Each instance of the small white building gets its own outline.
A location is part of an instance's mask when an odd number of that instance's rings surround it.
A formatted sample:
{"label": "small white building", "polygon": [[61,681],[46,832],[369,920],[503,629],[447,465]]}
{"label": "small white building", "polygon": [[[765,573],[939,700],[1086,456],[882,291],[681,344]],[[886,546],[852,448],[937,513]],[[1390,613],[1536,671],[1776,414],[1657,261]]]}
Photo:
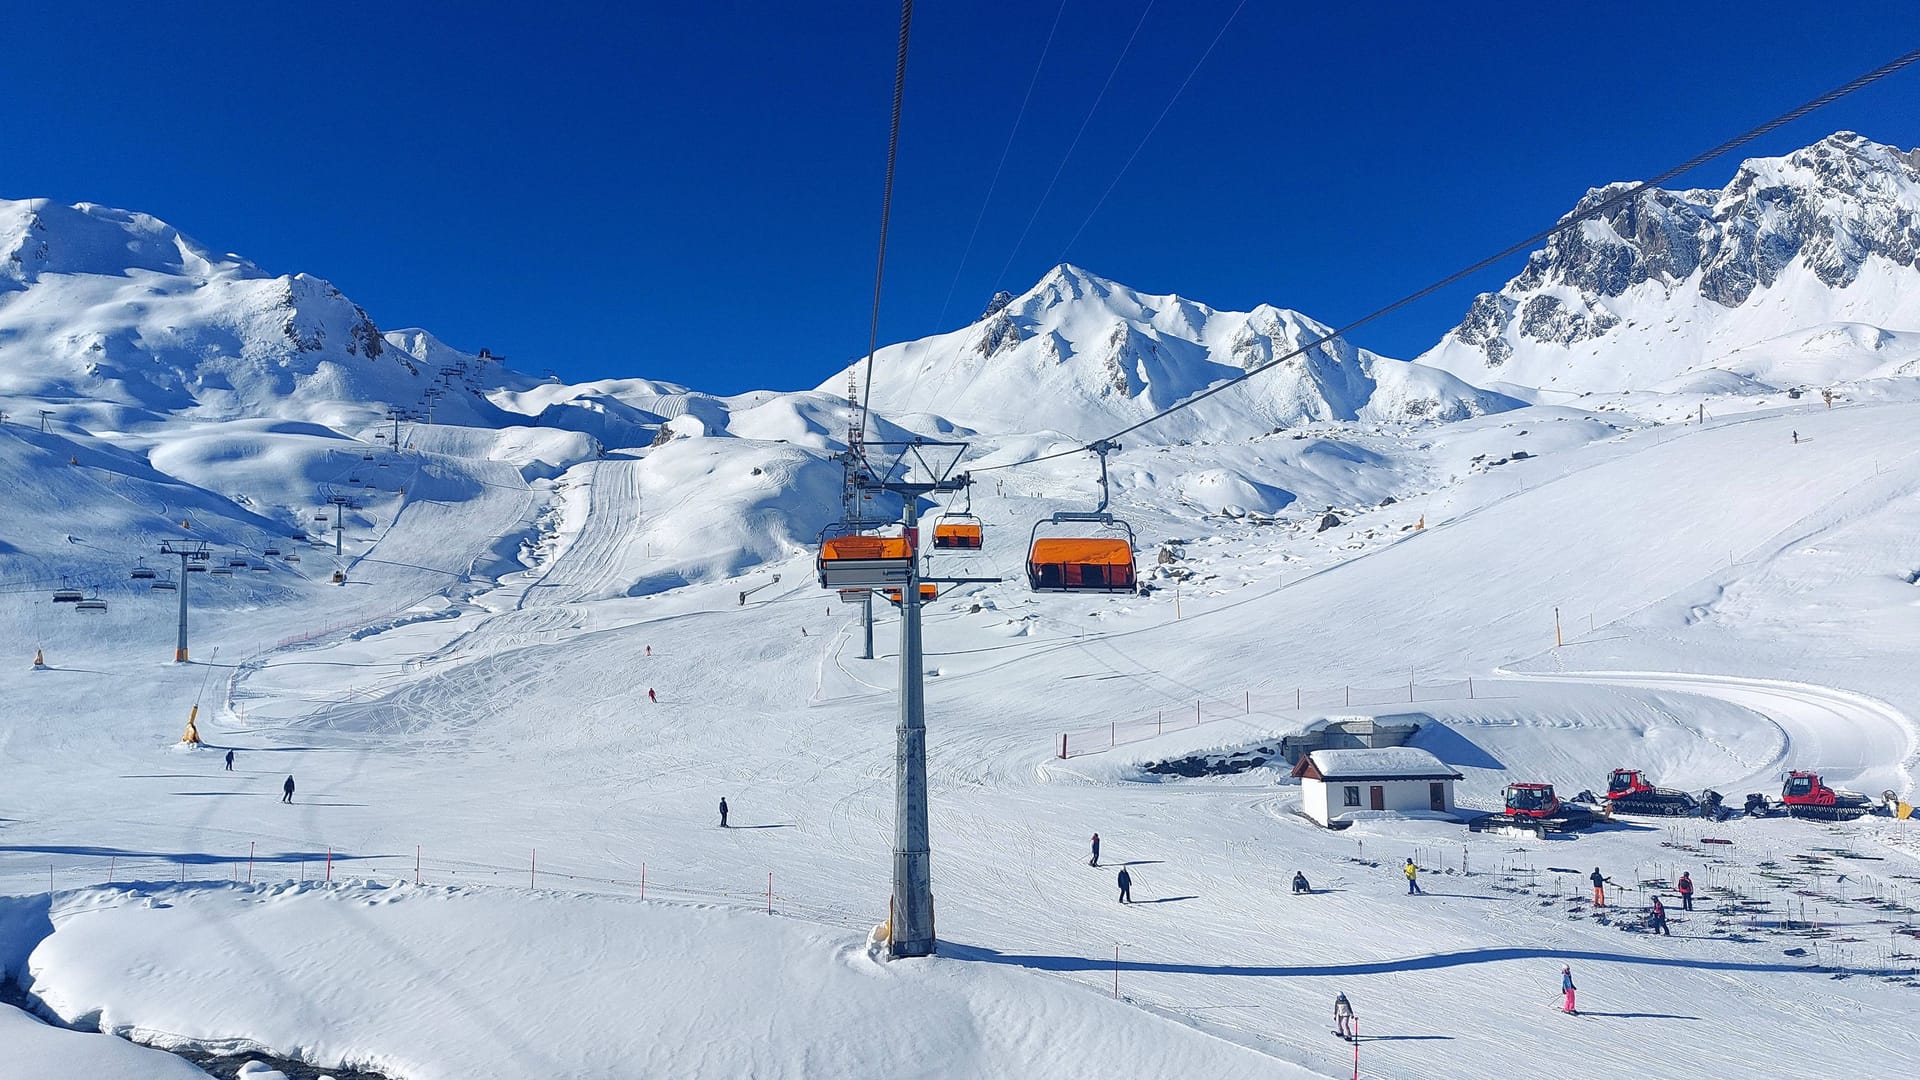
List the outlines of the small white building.
{"label": "small white building", "polygon": [[1301,758],[1291,775],[1301,779],[1303,810],[1311,819],[1332,829],[1346,826],[1357,816],[1372,812],[1393,812],[1423,816],[1452,816],[1455,808],[1453,785],[1462,775],[1425,750],[1409,747],[1392,747],[1373,749],[1332,749],[1315,751]]}

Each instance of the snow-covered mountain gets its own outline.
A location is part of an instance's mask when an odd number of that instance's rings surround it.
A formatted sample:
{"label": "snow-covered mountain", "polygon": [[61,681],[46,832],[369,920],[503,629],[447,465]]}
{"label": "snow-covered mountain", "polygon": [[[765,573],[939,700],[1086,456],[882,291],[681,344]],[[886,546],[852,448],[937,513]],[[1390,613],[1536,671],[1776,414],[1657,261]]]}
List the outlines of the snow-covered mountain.
{"label": "snow-covered mountain", "polygon": [[[891,416],[937,415],[977,431],[998,433],[1056,431],[1087,438],[1151,415],[1331,332],[1330,328],[1297,312],[1262,304],[1250,312],[1222,312],[1176,295],[1147,295],[1064,263],[1019,297],[996,297],[980,320],[960,330],[885,347],[875,357],[870,406]],[[1145,442],[1238,438],[1317,420],[1454,420],[1511,407],[1513,400],[1472,386],[1440,370],[1386,358],[1336,339],[1228,390],[1143,432]],[[844,370],[819,385],[823,393],[845,393],[849,372]],[[864,358],[853,365],[864,380]]]}
{"label": "snow-covered mountain", "polygon": [[443,366],[459,365],[479,383],[520,379],[511,373],[478,371],[485,360],[452,350],[419,330],[384,335],[367,313],[326,281],[304,274],[274,276],[238,255],[218,254],[152,216],[85,203],[68,206],[37,200],[0,200],[0,398],[28,399],[86,426],[125,430],[174,415],[197,419],[280,418],[347,427],[379,417],[387,406],[431,407],[453,422],[500,423],[502,416],[463,382],[442,377]]}
{"label": "snow-covered mountain", "polygon": [[[1747,159],[1724,189],[1651,190],[1550,241],[1506,287],[1477,297],[1461,323],[1418,360],[1476,383],[1580,391],[1644,389],[1696,369],[1724,367],[1768,384],[1792,385],[1890,370],[1881,333],[1920,327],[1920,151],[1903,151],[1842,131],[1783,157]],[[1861,325],[1838,332],[1857,345],[1845,359],[1822,347],[1833,364],[1752,364],[1761,343],[1804,336],[1832,342],[1828,324]],[[1617,183],[1590,191],[1575,212],[1612,197],[1631,185]]]}

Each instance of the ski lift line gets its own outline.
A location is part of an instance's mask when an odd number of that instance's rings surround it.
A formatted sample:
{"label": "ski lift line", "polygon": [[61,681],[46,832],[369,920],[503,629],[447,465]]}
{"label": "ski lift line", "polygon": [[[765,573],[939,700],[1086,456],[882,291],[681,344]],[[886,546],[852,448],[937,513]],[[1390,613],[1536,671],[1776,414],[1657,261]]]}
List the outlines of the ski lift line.
{"label": "ski lift line", "polygon": [[1246,4],[1246,0],[1240,0],[1203,53],[1139,142],[1132,153],[1115,174],[1079,227],[1064,247],[1059,262],[1064,263],[1067,255],[1148,143],[1216,47]]}
{"label": "ski lift line", "polygon": [[[1656,187],[1919,62],[1920,48],[1907,53],[1690,158],[1591,207],[1571,213],[1554,226],[1524,238],[1495,253],[1273,359],[1201,391],[1157,413],[1104,437],[1109,441],[1127,435],[1330,342],[1556,236],[1580,227],[1583,223],[1633,199],[1650,188]],[[1091,443],[1076,448],[1002,464],[976,467],[971,472],[982,473],[1044,462],[1091,450]]]}
{"label": "ski lift line", "polygon": [[1061,0],[1051,27],[996,168],[942,305],[937,323],[943,325],[960,277],[969,258],[1007,160],[1028,107],[1064,12],[1067,0]]}
{"label": "ski lift line", "polygon": [[996,280],[1004,280],[1051,193],[1055,188],[1068,162],[1105,97],[1153,7],[1153,0],[1149,0],[1130,36],[1117,58],[1106,80],[1062,158],[1041,197],[1036,203],[1030,218],[1011,251]]}
{"label": "ski lift line", "polygon": [[873,299],[870,322],[869,348],[860,409],[860,430],[865,431],[878,334],[878,326],[886,250],[895,175],[913,0],[902,0],[902,6],[884,184]]}

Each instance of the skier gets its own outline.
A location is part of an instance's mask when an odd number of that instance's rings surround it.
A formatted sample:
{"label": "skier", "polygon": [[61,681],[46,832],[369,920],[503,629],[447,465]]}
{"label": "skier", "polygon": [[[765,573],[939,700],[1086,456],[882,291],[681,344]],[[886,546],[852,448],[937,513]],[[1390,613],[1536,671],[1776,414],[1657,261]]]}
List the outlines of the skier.
{"label": "skier", "polygon": [[234,771],[235,752],[230,748],[225,755],[225,771]]}
{"label": "skier", "polygon": [[1353,1041],[1357,1036],[1354,1011],[1344,993],[1338,993],[1333,1006],[1333,1013],[1336,1026],[1336,1034],[1344,1040]]}
{"label": "skier", "polygon": [[1798,439],[1797,431],[1792,431],[1792,441],[1794,445],[1797,445]]}
{"label": "skier", "polygon": [[648,694],[650,702],[657,704],[657,696],[655,690],[649,687]]}
{"label": "skier", "polygon": [[1604,884],[1611,880],[1604,877],[1600,869],[1596,867],[1590,877],[1593,889],[1593,906],[1598,907],[1605,907],[1605,902]]}
{"label": "skier", "polygon": [[1649,914],[1649,925],[1651,930],[1666,936],[1671,936],[1667,924],[1667,919],[1664,907],[1660,899],[1657,896],[1653,898],[1651,910]]}
{"label": "skier", "polygon": [[1417,882],[1418,869],[1410,856],[1402,870],[1407,880],[1409,895],[1424,894]]}
{"label": "skier", "polygon": [[1311,894],[1312,890],[1308,881],[1303,872],[1297,870],[1292,880],[1292,892],[1297,895],[1302,893]]}
{"label": "skier", "polygon": [[1119,890],[1119,903],[1126,904],[1131,904],[1130,891],[1132,882],[1131,877],[1127,870],[1123,867],[1118,871],[1117,882]]}
{"label": "skier", "polygon": [[650,644],[645,646],[645,655],[650,658],[651,655],[651,648]]}
{"label": "skier", "polygon": [[1099,833],[1093,833],[1091,844],[1091,857],[1089,863],[1090,866],[1098,867],[1099,863],[1100,841]]}
{"label": "skier", "polygon": [[800,629],[801,636],[804,638],[808,636],[806,628],[803,625]]}
{"label": "skier", "polygon": [[296,787],[294,779],[290,774],[286,779],[283,785],[283,803],[291,803]]}
{"label": "skier", "polygon": [[1576,1002],[1576,988],[1570,972],[1570,966],[1563,966],[1562,972],[1563,1012],[1573,1015],[1577,1015]]}
{"label": "skier", "polygon": [[1684,871],[1677,884],[1677,890],[1681,898],[1683,910],[1693,911],[1693,899],[1694,887],[1689,873]]}
{"label": "skier", "polygon": [[729,827],[728,820],[729,808],[726,799],[722,797],[719,803],[720,827],[725,828]]}

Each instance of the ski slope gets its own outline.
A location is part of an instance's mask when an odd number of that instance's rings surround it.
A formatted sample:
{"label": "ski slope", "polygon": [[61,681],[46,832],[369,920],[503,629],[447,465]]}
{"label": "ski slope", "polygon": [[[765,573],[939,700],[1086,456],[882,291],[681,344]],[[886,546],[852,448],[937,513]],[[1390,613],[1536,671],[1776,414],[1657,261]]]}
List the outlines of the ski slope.
{"label": "ski slope", "polygon": [[[649,564],[645,457],[576,466],[547,562],[505,574],[502,541],[537,537],[541,492],[512,465],[435,456],[337,588],[209,621],[208,638],[242,666],[178,668],[110,633],[55,639],[51,671],[7,675],[23,715],[0,749],[20,785],[0,800],[0,889],[56,894],[50,923],[7,963],[58,1014],[204,1044],[242,1036],[325,1062],[385,1064],[405,1076],[472,1075],[513,1046],[544,1075],[593,1075],[645,1044],[650,1067],[679,1074],[1065,1076],[1192,1069],[1209,1075],[1346,1075],[1353,1050],[1325,1032],[1332,994],[1345,991],[1361,1012],[1367,1075],[1503,1077],[1518,1058],[1569,1075],[1631,1043],[1652,1077],[1755,1069],[1754,1039],[1771,1039],[1767,1069],[1865,1076],[1920,1062],[1903,1032],[1909,1005],[1883,974],[1835,980],[1815,962],[1872,972],[1898,967],[1882,911],[1856,898],[1917,873],[1910,825],[1881,820],[1840,828],[1784,820],[1630,827],[1541,844],[1473,834],[1439,822],[1375,821],[1336,835],[1311,827],[1273,774],[1149,782],[1139,761],[1256,742],[1334,714],[1418,718],[1466,774],[1461,797],[1485,805],[1507,779],[1551,779],[1570,793],[1627,764],[1686,787],[1768,790],[1788,765],[1825,768],[1832,783],[1910,793],[1920,684],[1894,657],[1912,637],[1863,642],[1852,622],[1892,625],[1911,600],[1824,589],[1833,547],[1860,573],[1903,573],[1920,463],[1898,452],[1920,406],[1892,403],[1603,432],[1318,533],[1204,517],[1144,483],[1127,484],[1120,509],[1143,523],[1142,552],[1177,538],[1198,584],[1141,597],[1033,596],[1017,578],[1027,521],[1071,491],[1071,471],[975,492],[991,547],[951,567],[1013,581],[959,587],[927,610],[929,750],[941,957],[892,966],[865,958],[865,933],[886,914],[898,620],[881,604],[877,660],[860,661],[856,611],[815,586],[804,555],[743,578],[628,594]],[[1800,883],[1829,933],[1821,956],[1787,957],[1765,911],[1727,913],[1732,890],[1778,904],[1795,894],[1756,867],[1825,847],[1852,884]],[[1621,885],[1617,910],[1635,910],[1684,867],[1702,882],[1702,909],[1656,941],[1578,900],[1580,871],[1598,863]],[[1196,707],[1213,719],[1242,699],[1257,711],[1061,763],[1057,733]],[[1479,696],[1294,712],[1293,687],[1390,686],[1478,679]],[[911,1061],[883,1033],[897,1012],[945,1040]],[[210,753],[172,750],[186,705],[199,696]],[[1574,966],[1588,1016],[1549,1012],[1563,962]],[[1396,867],[1409,856],[1428,869],[1428,896],[1408,897]],[[1113,864],[1129,864],[1137,905],[1114,903]],[[711,973],[661,986],[627,976],[638,969]],[[270,805],[288,772],[300,779],[293,806]],[[714,828],[719,797],[733,803],[735,829]],[[1085,865],[1091,832],[1104,837],[1102,868]],[[1296,869],[1324,892],[1287,896]],[[1496,423],[1552,423],[1539,407]],[[315,888],[330,851],[336,884]]]}

